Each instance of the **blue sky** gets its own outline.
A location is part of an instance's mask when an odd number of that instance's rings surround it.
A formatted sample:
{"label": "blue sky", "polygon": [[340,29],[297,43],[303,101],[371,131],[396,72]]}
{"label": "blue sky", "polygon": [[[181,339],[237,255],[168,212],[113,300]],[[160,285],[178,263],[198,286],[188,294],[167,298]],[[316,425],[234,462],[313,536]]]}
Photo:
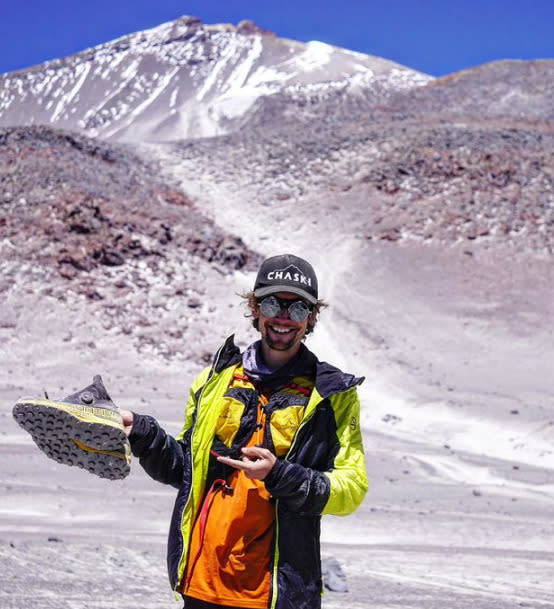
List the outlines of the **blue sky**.
{"label": "blue sky", "polygon": [[3,5],[0,15],[0,73],[27,67],[46,60],[67,55],[137,30],[146,29],[184,15],[198,16],[206,23],[237,23],[243,19],[251,19],[261,26],[274,31],[280,36],[303,41],[317,40],[393,60],[412,68],[437,76],[498,59],[511,58],[519,59],[554,58],[554,0],[467,0],[463,1],[435,0],[346,0],[320,1],[221,0],[185,1],[161,0],[97,0],[90,2],[74,0],[26,1],[10,0]]}

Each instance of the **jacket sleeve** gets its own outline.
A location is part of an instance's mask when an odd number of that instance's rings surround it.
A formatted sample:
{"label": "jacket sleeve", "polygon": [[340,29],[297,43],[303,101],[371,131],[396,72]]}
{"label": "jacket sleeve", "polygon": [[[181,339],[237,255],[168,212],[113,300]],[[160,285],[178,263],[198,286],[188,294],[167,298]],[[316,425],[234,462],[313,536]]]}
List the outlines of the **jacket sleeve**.
{"label": "jacket sleeve", "polygon": [[362,502],[368,487],[359,417],[360,406],[357,392],[354,387],[345,392],[333,397],[333,408],[337,429],[338,451],[330,468],[323,473],[286,460],[278,460],[265,481],[265,486],[272,495],[284,503],[289,510],[303,514],[325,514],[346,515],[352,513]]}
{"label": "jacket sleeve", "polygon": [[183,478],[185,453],[188,449],[184,440],[178,441],[164,431],[153,417],[134,413],[133,429],[129,438],[133,455],[138,458],[141,465],[150,476],[157,481],[179,488]]}
{"label": "jacket sleeve", "polygon": [[329,497],[330,489],[329,480],[323,473],[286,460],[277,460],[273,468],[264,481],[267,490],[277,499],[291,511],[301,515],[305,514],[320,515]]}
{"label": "jacket sleeve", "polygon": [[334,460],[332,469],[325,474],[330,483],[330,494],[323,511],[324,514],[347,515],[355,511],[361,504],[368,489],[368,484],[360,421],[360,405],[357,390],[353,387],[341,395],[334,406],[335,416],[337,424],[337,435],[339,442],[339,450]]}
{"label": "jacket sleeve", "polygon": [[138,458],[141,465],[150,476],[157,481],[180,488],[183,480],[185,465],[190,453],[190,438],[196,411],[198,393],[206,380],[206,370],[198,376],[191,388],[185,411],[185,420],[183,428],[179,435],[175,438],[165,432],[153,417],[134,413],[133,426],[129,439],[133,455]]}

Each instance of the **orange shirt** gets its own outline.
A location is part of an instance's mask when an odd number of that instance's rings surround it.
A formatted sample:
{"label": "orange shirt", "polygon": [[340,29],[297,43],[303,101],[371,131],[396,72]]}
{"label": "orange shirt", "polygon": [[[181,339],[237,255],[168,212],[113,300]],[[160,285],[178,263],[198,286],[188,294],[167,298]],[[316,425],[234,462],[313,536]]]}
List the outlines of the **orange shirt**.
{"label": "orange shirt", "polygon": [[[249,480],[242,471],[236,470],[226,482],[233,490],[232,494],[224,492],[222,487],[206,496],[203,510],[207,513],[206,526],[201,525],[202,515],[197,519],[192,532],[187,579],[180,591],[184,594],[210,603],[255,609],[262,609],[268,606],[270,587],[270,565],[275,524],[275,510],[262,480]],[[258,428],[247,443],[247,447],[262,443],[265,423],[264,399],[262,395],[258,408]]]}

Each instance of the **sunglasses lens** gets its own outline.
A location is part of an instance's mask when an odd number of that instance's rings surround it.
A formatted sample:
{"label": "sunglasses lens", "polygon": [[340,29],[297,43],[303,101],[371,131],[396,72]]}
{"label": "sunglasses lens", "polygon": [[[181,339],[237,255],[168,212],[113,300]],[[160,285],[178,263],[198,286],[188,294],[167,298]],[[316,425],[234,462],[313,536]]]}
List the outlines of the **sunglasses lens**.
{"label": "sunglasses lens", "polygon": [[289,306],[288,311],[290,319],[297,322],[302,322],[307,319],[310,313],[310,308],[304,302],[300,301],[296,301]]}
{"label": "sunglasses lens", "polygon": [[264,317],[274,317],[278,315],[281,309],[281,306],[278,300],[274,296],[270,296],[260,301],[260,310]]}

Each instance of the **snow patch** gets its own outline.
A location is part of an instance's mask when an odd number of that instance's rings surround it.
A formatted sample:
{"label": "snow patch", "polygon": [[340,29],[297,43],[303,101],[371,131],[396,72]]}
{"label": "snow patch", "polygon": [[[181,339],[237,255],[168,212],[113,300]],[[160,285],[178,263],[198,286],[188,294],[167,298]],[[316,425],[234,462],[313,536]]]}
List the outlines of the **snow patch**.
{"label": "snow patch", "polygon": [[305,51],[303,53],[296,57],[295,61],[298,67],[299,71],[313,71],[323,68],[330,63],[331,57],[334,52],[334,47],[325,43],[317,41],[311,41],[307,43]]}
{"label": "snow patch", "polygon": [[53,122],[58,119],[63,111],[74,98],[86,79],[91,68],[91,64],[87,63],[83,64],[76,65],[75,73],[78,79],[73,88],[59,101],[55,110],[50,120]]}

